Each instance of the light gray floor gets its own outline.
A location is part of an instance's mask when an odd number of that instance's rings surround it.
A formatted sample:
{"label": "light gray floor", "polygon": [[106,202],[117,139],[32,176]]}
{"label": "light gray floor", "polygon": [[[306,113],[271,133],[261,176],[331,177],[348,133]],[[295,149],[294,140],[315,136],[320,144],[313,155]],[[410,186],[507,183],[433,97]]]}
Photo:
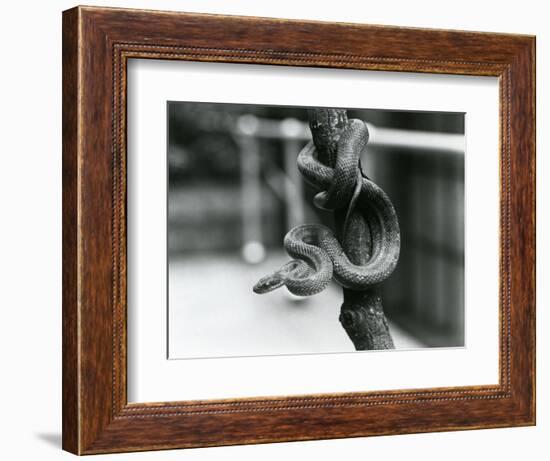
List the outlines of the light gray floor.
{"label": "light gray floor", "polygon": [[[263,296],[253,293],[252,288],[256,280],[289,260],[285,253],[269,254],[265,261],[256,265],[246,264],[236,256],[216,257],[190,257],[171,259],[169,269],[169,359],[185,358],[351,352],[355,349],[338,321],[342,295],[341,288],[336,285],[313,297],[299,298],[291,295],[284,287]],[[391,323],[391,333],[397,349],[410,349],[424,346]]]}

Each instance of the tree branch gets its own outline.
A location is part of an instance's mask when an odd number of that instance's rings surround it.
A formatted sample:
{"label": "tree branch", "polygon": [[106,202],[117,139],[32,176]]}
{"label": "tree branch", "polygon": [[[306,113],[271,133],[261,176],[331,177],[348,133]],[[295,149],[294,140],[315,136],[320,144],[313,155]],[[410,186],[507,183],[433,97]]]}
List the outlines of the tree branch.
{"label": "tree branch", "polygon": [[[344,299],[341,309],[339,320],[357,350],[370,350],[393,349],[394,345],[383,309],[381,298],[378,287],[374,287],[364,291],[355,291],[343,288]],[[310,126],[319,161],[330,167],[334,167],[336,160],[338,140],[348,121],[346,109],[312,109],[308,111]],[[361,213],[353,212],[349,220],[346,237],[342,235],[347,209],[335,211],[334,218],[337,235],[348,257],[353,264],[364,265],[370,258],[370,231]]]}

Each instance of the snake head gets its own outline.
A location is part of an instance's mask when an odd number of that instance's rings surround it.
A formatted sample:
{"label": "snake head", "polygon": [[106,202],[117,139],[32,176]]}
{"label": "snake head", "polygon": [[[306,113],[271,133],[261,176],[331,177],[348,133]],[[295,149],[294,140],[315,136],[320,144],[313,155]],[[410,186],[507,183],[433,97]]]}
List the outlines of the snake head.
{"label": "snake head", "polygon": [[284,285],[284,280],[278,273],[274,273],[269,275],[262,278],[254,285],[253,289],[254,293],[259,294],[264,294],[272,291]]}

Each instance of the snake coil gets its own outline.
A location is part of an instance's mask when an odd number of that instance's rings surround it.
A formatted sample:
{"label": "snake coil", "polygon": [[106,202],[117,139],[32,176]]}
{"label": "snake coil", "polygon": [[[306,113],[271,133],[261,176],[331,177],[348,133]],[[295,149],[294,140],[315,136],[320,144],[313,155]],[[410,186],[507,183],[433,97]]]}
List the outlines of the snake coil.
{"label": "snake coil", "polygon": [[352,290],[363,291],[385,280],[396,267],[400,250],[400,234],[398,221],[393,205],[383,190],[363,174],[360,165],[360,155],[369,138],[367,126],[362,120],[349,119],[338,141],[334,169],[320,162],[313,141],[309,142],[298,155],[298,167],[303,177],[319,191],[313,201],[318,208],[333,210],[347,209],[342,235],[343,240],[347,237],[349,220],[353,213],[360,213],[366,224],[365,231],[371,234],[364,241],[370,242],[370,257],[364,265],[356,265],[351,262],[334,233],[324,225],[310,224],[296,226],[287,233],[284,239],[285,250],[293,259],[274,272],[260,279],[253,288],[254,292],[260,294],[269,292],[284,285],[292,293],[299,296],[310,296],[323,291],[333,278],[342,286]]}

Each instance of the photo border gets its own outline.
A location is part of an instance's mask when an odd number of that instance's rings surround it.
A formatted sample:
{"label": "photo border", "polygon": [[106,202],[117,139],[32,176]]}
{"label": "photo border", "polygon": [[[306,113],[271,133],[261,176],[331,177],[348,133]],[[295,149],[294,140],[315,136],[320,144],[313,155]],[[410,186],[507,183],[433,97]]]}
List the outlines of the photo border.
{"label": "photo border", "polygon": [[[89,7],[77,7],[63,13],[63,448],[73,453],[84,454],[221,445],[529,425],[535,424],[535,37],[527,36],[287,20]],[[500,381],[498,385],[303,396],[128,404],[126,391],[126,65],[129,58],[165,59],[495,76],[500,80]]]}
{"label": "photo border", "polygon": [[[494,238],[499,228],[499,89],[497,77],[377,71],[164,60],[128,59],[127,151],[128,303],[128,341],[127,398],[132,403],[184,400],[315,394],[498,384],[499,308],[499,241]],[[183,361],[165,360],[162,303],[166,290],[164,276],[165,208],[156,206],[164,200],[162,153],[166,144],[165,104],[167,100],[243,102],[312,106],[454,111],[466,114],[467,136],[462,138],[460,150],[469,152],[466,158],[466,202],[470,203],[466,227],[466,305],[475,307],[466,311],[468,346],[461,349],[431,348],[394,352],[372,351],[339,354],[271,356],[267,358],[246,357],[196,359]],[[414,132],[400,140],[402,144],[414,143]],[[378,131],[373,128],[369,142],[378,142]],[[227,302],[224,309],[233,310],[235,302]],[[249,277],[247,284],[251,287],[256,280]],[[224,376],[223,380],[214,379],[218,375]],[[387,142],[394,143],[386,133]]]}

